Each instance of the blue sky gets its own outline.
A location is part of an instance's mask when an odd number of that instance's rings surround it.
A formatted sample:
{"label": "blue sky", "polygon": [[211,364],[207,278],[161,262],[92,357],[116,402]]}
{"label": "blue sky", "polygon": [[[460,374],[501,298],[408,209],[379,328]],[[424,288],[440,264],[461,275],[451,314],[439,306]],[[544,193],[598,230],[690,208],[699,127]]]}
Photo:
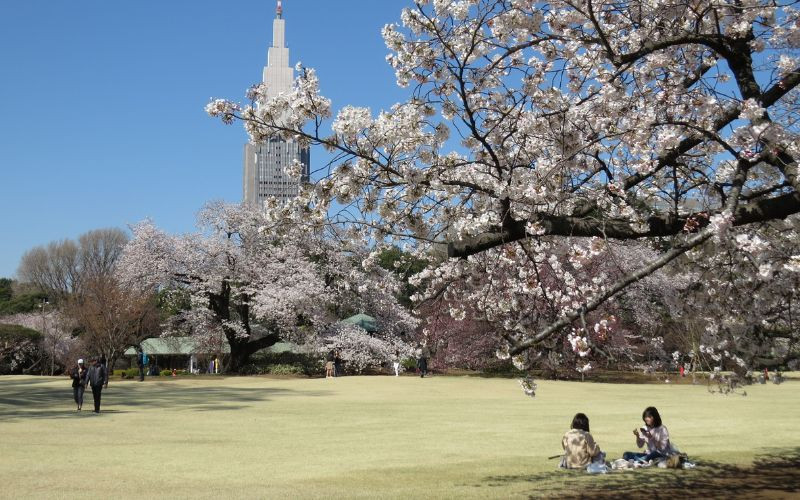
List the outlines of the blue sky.
{"label": "blue sky", "polygon": [[[248,139],[240,125],[225,126],[202,110],[212,96],[243,101],[246,88],[260,80],[270,40],[276,0],[143,0],[120,2],[104,0],[0,0],[0,95],[4,101],[0,137],[0,277],[13,277],[23,253],[32,247],[104,227],[123,227],[150,216],[165,231],[176,233],[193,231],[196,211],[209,200],[241,201],[243,143]],[[291,65],[298,61],[317,70],[323,93],[333,100],[334,110],[348,104],[372,107],[374,113],[403,99],[408,92],[395,86],[393,72],[384,59],[387,52],[379,33],[384,23],[399,22],[400,12],[411,0],[282,0]],[[312,170],[325,161],[322,150],[312,150]]]}

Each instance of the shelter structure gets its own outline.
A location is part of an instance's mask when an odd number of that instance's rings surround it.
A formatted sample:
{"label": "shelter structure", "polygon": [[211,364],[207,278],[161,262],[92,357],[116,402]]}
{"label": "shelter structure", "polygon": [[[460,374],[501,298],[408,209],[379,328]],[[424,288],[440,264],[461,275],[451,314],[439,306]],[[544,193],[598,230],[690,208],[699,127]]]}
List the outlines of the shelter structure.
{"label": "shelter structure", "polygon": [[[140,346],[150,359],[150,366],[156,366],[159,370],[170,369],[188,370],[190,373],[203,372],[212,360],[218,360],[222,365],[230,351],[229,345],[225,342],[217,349],[210,349],[191,337],[163,337],[143,340]],[[297,353],[299,349],[295,344],[287,342],[279,342],[267,349],[275,353],[288,351]],[[132,346],[123,353],[128,357],[130,367],[134,368],[137,352]],[[214,364],[214,372],[218,373],[220,367]]]}
{"label": "shelter structure", "polygon": [[[151,366],[156,366],[160,369],[173,369],[188,370],[191,374],[199,370],[199,362],[208,361],[215,359],[221,359],[226,355],[230,353],[230,349],[226,342],[217,349],[209,349],[192,337],[165,337],[163,338],[152,338],[144,340],[140,345],[143,351],[148,354]],[[125,351],[125,355],[129,357],[132,366],[134,365],[137,351],[132,347]]]}
{"label": "shelter structure", "polygon": [[342,320],[343,323],[348,323],[353,324],[360,327],[369,333],[374,333],[379,330],[377,320],[373,317],[362,313],[357,314]]}

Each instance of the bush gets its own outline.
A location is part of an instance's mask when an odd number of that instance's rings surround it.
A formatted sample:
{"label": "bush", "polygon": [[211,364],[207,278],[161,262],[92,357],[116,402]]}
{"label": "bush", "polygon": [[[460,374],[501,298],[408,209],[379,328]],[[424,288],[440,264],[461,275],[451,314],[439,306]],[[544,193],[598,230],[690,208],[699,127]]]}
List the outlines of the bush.
{"label": "bush", "polygon": [[[168,369],[165,369],[160,371],[159,375],[163,377],[171,377],[173,374],[172,370]],[[176,375],[182,376],[186,375],[189,375],[189,372],[186,370],[176,370]]]}
{"label": "bush", "polygon": [[139,377],[139,372],[138,368],[131,368],[123,370],[113,370],[113,376],[119,374],[121,378],[126,379],[133,379]]}
{"label": "bush", "polygon": [[404,358],[401,362],[401,366],[403,367],[405,371],[414,372],[416,371],[417,365],[417,360],[413,358]]}
{"label": "bush", "polygon": [[251,363],[244,366],[240,371],[240,375],[260,375],[266,373],[267,368],[260,366],[256,364]]}
{"label": "bush", "polygon": [[35,330],[18,325],[4,324],[0,324],[0,340],[7,342],[19,342],[24,340],[28,340],[34,342],[38,342],[42,337],[41,333]]}
{"label": "bush", "polygon": [[37,311],[43,300],[48,298],[46,294],[36,292],[38,293],[28,293],[19,295],[15,295],[7,299],[0,298],[0,316],[17,314],[18,313],[27,313]]}
{"label": "bush", "polygon": [[[277,353],[265,350],[257,353],[251,357],[249,364],[245,366],[240,370],[240,374],[245,375],[275,374],[286,375],[304,375],[311,376],[324,374],[324,364],[321,356],[312,354],[298,353],[287,351]],[[275,368],[278,366],[283,366],[280,368]],[[293,368],[285,368],[289,366]]]}
{"label": "bush", "polygon": [[286,364],[276,364],[270,366],[268,372],[269,374],[278,375],[301,375],[306,374],[301,366]]}

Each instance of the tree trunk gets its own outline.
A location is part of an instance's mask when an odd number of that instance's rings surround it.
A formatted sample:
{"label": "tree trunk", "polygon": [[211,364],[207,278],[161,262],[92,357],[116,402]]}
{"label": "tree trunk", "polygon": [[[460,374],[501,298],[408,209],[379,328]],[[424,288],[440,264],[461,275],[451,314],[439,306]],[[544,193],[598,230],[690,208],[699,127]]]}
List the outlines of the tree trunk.
{"label": "tree trunk", "polygon": [[246,366],[251,355],[260,350],[265,348],[270,347],[280,341],[280,337],[275,332],[255,340],[241,340],[228,338],[231,352],[227,363],[225,367],[225,372],[234,373],[239,373],[244,366]]}
{"label": "tree trunk", "polygon": [[[225,373],[239,373],[248,362],[251,355],[261,349],[269,347],[280,341],[280,337],[274,332],[258,339],[242,338],[238,336],[237,332],[223,325],[222,328],[231,350],[228,361],[224,368]],[[232,304],[230,294],[230,285],[224,281],[219,294],[209,294],[209,309],[223,322],[231,319],[231,309],[235,307],[246,333],[250,336],[251,332],[249,320],[249,307],[244,304]]]}

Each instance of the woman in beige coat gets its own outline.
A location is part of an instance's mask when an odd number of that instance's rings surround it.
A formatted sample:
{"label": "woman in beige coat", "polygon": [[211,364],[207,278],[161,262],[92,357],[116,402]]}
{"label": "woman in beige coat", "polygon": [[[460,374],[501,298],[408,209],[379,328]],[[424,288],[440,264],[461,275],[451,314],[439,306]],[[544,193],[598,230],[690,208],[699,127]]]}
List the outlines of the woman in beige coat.
{"label": "woman in beige coat", "polygon": [[594,461],[604,461],[604,455],[595,441],[589,431],[589,419],[584,413],[577,413],[573,419],[571,429],[562,437],[562,446],[564,450],[564,454],[560,466],[564,468],[575,469],[585,468]]}

